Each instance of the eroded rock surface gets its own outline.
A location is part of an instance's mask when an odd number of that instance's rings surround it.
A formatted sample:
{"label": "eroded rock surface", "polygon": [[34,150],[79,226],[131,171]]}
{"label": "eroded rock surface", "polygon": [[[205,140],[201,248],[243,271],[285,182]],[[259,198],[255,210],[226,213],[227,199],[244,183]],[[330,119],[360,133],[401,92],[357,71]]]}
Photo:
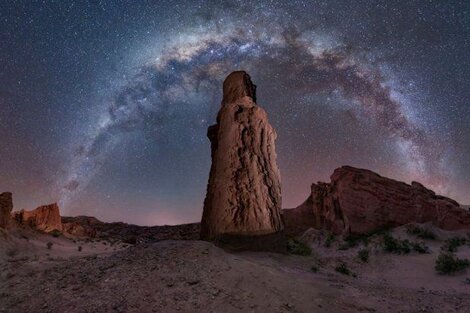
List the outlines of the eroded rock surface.
{"label": "eroded rock surface", "polygon": [[221,235],[264,235],[279,232],[283,228],[280,216],[281,202],[280,173],[276,162],[275,143],[276,133],[268,121],[266,112],[255,103],[256,88],[247,73],[242,70],[231,74],[226,78],[224,85],[222,106],[217,116],[217,124],[209,127],[208,136],[211,142],[212,163],[201,225],[201,239],[212,240]]}
{"label": "eroded rock surface", "polygon": [[14,212],[14,218],[18,224],[31,227],[35,229],[40,230],[46,232],[50,232],[54,230],[62,231],[63,230],[59,208],[57,204],[53,203],[48,205],[41,206],[32,211],[28,211],[22,210],[18,212]]}
{"label": "eroded rock surface", "polygon": [[9,225],[11,217],[11,212],[13,208],[12,195],[13,194],[9,192],[5,192],[0,194],[0,227],[5,228]]}
{"label": "eroded rock surface", "polygon": [[338,234],[365,234],[389,227],[394,227],[414,222],[419,223],[430,222],[441,229],[450,230],[470,229],[470,212],[461,208],[456,201],[436,194],[419,183],[413,181],[411,185],[383,177],[371,171],[345,166],[335,170],[329,183],[312,184],[311,194],[305,202],[296,208],[283,211],[283,216],[286,227],[290,233],[298,233],[311,227],[319,229],[326,229]]}
{"label": "eroded rock surface", "polygon": [[93,217],[81,216],[77,217],[61,217],[62,226],[63,232],[76,237],[95,237],[97,233],[95,225],[103,224],[99,220]]}

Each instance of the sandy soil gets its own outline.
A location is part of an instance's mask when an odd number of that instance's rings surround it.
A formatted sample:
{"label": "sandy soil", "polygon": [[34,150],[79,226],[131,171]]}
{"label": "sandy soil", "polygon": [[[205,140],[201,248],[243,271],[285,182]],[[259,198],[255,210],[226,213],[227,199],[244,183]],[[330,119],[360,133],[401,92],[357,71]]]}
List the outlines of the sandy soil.
{"label": "sandy soil", "polygon": [[[432,253],[426,254],[395,255],[384,252],[369,242],[370,258],[366,264],[358,259],[357,252],[362,246],[338,250],[342,243],[334,239],[330,247],[326,247],[322,235],[309,236],[313,252],[311,256],[288,255],[264,252],[227,252],[207,242],[197,241],[167,240],[151,243],[128,245],[118,242],[80,242],[33,233],[17,233],[4,236],[0,245],[0,312],[464,312],[470,308],[470,285],[466,283],[467,272],[452,276],[443,276],[435,274],[434,263],[443,240],[452,234],[441,233],[438,241],[425,240]],[[349,269],[357,274],[356,278],[338,273],[334,268],[341,262],[347,263]],[[464,246],[459,249],[458,256],[470,258],[470,247]],[[395,236],[406,237],[402,230],[395,230]],[[52,249],[47,249],[46,244],[53,241]],[[312,266],[318,267],[318,272],[312,272]],[[83,251],[77,251],[80,244]]]}

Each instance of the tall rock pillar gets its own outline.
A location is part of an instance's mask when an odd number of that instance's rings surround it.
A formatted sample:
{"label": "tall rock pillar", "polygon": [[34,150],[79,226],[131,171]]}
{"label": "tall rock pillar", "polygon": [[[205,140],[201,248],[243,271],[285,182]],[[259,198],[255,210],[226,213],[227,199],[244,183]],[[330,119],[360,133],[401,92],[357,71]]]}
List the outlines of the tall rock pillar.
{"label": "tall rock pillar", "polygon": [[211,152],[212,162],[201,224],[201,240],[214,240],[224,235],[245,236],[255,236],[266,235],[280,232],[283,228],[280,214],[281,208],[281,193],[279,169],[276,162],[275,144],[276,132],[269,123],[266,112],[256,104],[256,87],[252,82],[250,77],[245,71],[237,71],[230,74],[224,81],[222,105],[217,117],[217,124],[208,127],[208,136],[211,142]]}

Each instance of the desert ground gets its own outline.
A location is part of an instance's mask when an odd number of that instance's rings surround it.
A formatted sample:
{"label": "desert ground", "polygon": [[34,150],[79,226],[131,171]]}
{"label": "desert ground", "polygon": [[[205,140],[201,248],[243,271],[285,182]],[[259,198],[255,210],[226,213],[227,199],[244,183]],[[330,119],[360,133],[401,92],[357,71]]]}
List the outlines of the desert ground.
{"label": "desert ground", "polygon": [[[0,312],[466,312],[470,306],[470,275],[464,271],[451,275],[439,275],[434,268],[436,259],[446,240],[466,233],[448,232],[431,228],[437,239],[420,239],[406,232],[406,227],[395,228],[390,234],[395,238],[418,240],[429,249],[429,253],[396,254],[382,250],[380,234],[352,244],[323,232],[310,229],[298,239],[311,247],[311,255],[299,255],[291,253],[256,252],[249,251],[239,252],[227,251],[208,242],[197,240],[197,224],[182,227],[148,228],[134,239],[123,238],[122,232],[103,232],[93,239],[66,238],[62,234],[56,237],[26,229],[17,229],[2,232],[0,250]],[[470,245],[459,246],[456,255],[462,258],[470,258]],[[368,250],[367,262],[357,257],[360,250]],[[337,271],[342,263],[346,271]],[[172,234],[181,240],[171,240]]]}

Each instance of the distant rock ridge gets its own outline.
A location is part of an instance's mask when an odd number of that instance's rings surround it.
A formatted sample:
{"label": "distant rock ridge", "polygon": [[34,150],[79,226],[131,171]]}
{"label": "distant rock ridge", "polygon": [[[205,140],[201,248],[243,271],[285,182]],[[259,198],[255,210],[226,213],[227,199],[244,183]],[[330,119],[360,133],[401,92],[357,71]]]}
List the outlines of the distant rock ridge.
{"label": "distant rock ridge", "polygon": [[11,218],[11,213],[13,208],[12,193],[8,192],[4,192],[0,194],[0,227],[2,228],[6,228],[9,226]]}
{"label": "distant rock ridge", "polygon": [[250,77],[245,71],[237,71],[230,74],[224,82],[222,106],[217,117],[217,124],[210,126],[208,130],[208,136],[211,142],[211,152],[212,162],[207,189],[201,226],[201,239],[212,240],[224,235],[245,236],[257,236],[277,233],[283,229],[280,213],[281,207],[281,196],[280,175],[276,160],[275,146],[276,132],[269,123],[266,112],[255,103],[256,95],[256,87],[252,82]]}
{"label": "distant rock ridge", "polygon": [[470,212],[461,208],[456,201],[436,194],[417,182],[412,182],[411,185],[381,176],[369,170],[355,168],[348,166],[344,166],[335,170],[329,183],[320,182],[311,186],[311,194],[304,203],[294,209],[283,210],[283,218],[287,231],[292,234],[298,234],[309,228],[325,229],[337,234],[367,234],[388,227],[394,227],[414,222],[419,223],[425,223],[429,222],[442,229],[449,230],[470,229]]}

